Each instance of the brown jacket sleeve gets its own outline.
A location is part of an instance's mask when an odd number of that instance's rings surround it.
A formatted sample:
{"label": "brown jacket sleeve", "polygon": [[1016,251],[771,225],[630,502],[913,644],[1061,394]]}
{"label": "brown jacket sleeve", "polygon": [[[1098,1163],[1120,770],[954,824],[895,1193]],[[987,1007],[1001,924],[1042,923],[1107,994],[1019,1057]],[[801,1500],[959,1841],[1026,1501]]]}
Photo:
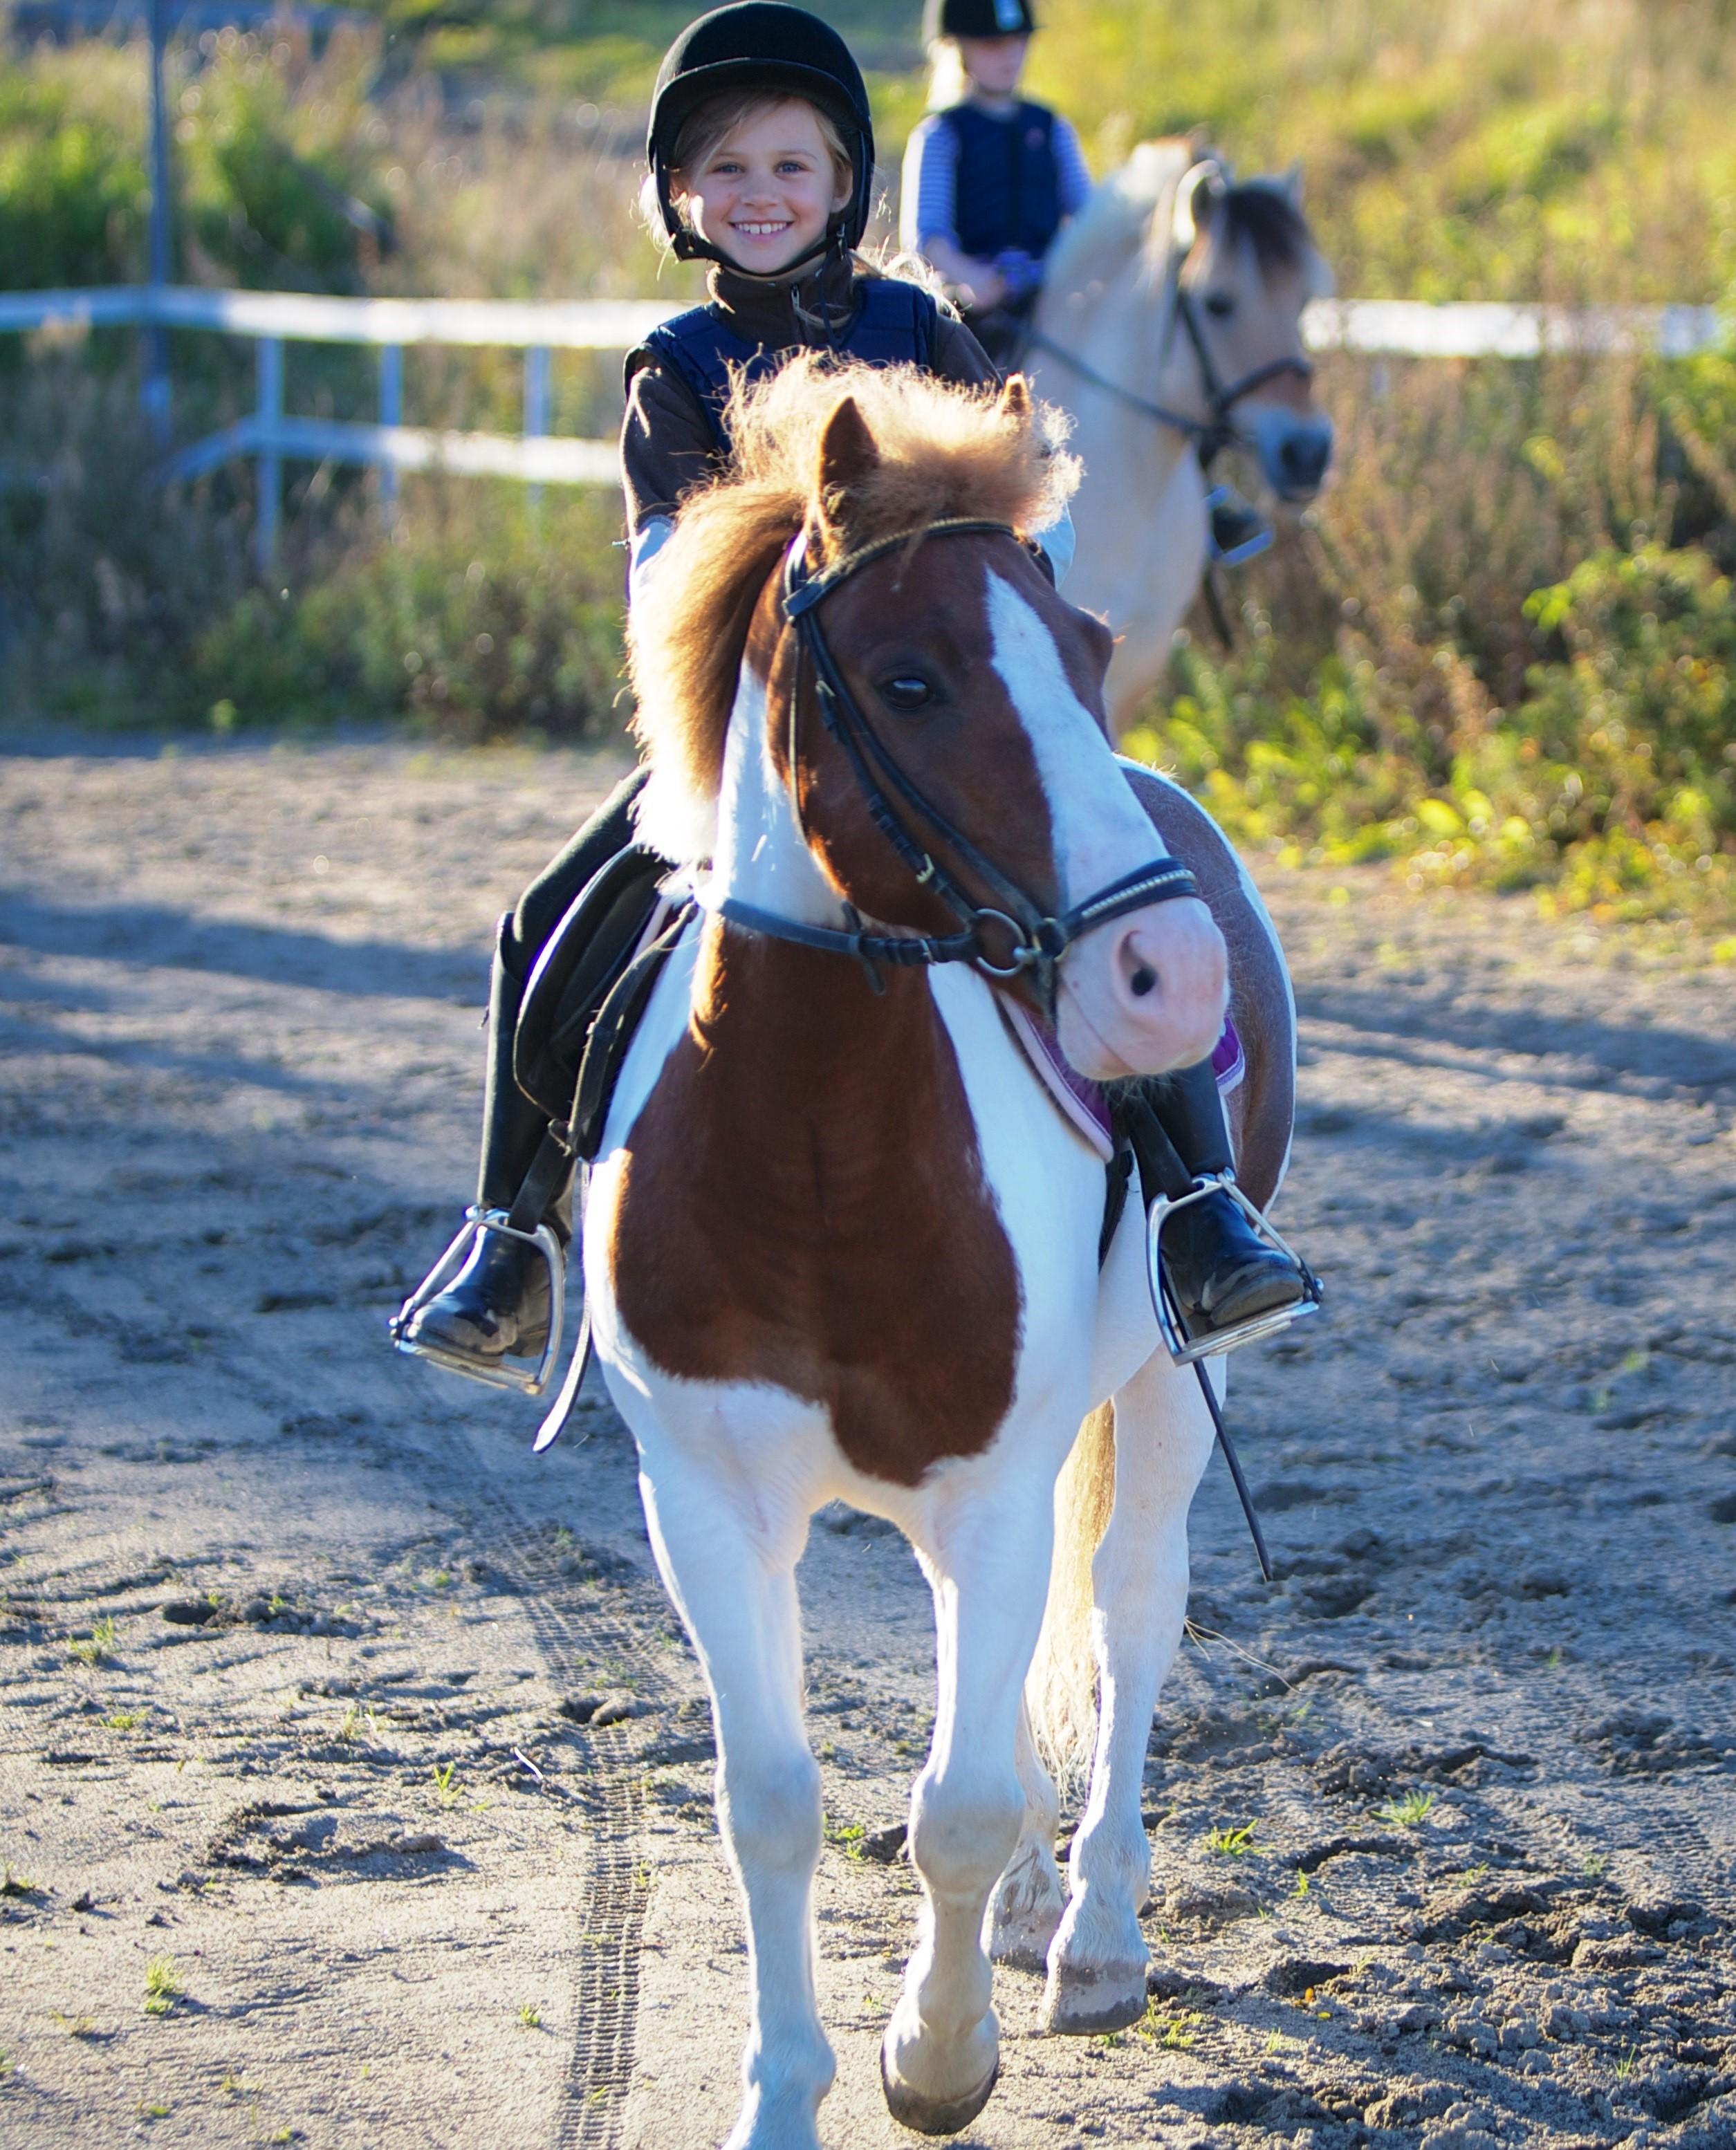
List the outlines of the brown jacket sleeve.
{"label": "brown jacket sleeve", "polygon": [[943,311],[938,320],[935,341],[933,371],[937,376],[969,386],[998,386],[1002,376],[968,326],[959,319]]}
{"label": "brown jacket sleeve", "polygon": [[636,353],[628,358],[627,402],[621,438],[621,458],[629,538],[649,517],[674,516],[683,494],[712,475],[717,464],[714,437],[699,401],[687,383],[648,354]]}

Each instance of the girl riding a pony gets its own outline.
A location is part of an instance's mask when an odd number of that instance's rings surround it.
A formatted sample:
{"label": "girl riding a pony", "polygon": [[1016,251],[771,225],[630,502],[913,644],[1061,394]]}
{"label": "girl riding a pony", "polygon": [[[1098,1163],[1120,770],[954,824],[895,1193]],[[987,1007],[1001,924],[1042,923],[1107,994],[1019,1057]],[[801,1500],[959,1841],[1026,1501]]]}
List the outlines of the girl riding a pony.
{"label": "girl riding a pony", "polygon": [[927,0],[923,33],[933,58],[930,114],[913,129],[903,165],[900,237],[906,250],[924,256],[938,271],[986,348],[998,361],[1015,357],[1042,282],[1044,256],[1064,224],[1083,208],[1093,183],[1076,131],[1063,117],[1017,94],[1028,44],[1037,26],[1027,0]]}
{"label": "girl riding a pony", "polygon": [[[870,102],[860,70],[838,34],[805,10],[771,0],[742,0],[700,18],[675,40],[660,68],[648,130],[647,220],[668,252],[710,264],[708,301],[663,325],[628,357],[622,457],[630,559],[629,603],[651,573],[684,497],[721,473],[730,456],[726,415],[733,380],[769,376],[797,352],[818,351],[877,366],[908,366],[970,389],[996,386],[997,373],[970,329],[921,285],[877,273],[857,255],[870,215],[875,154]],[[524,1228],[548,1223],[564,1248],[570,1237],[571,1164],[550,1147],[548,1115],[520,1090],[513,1072],[514,1029],[537,958],[572,907],[630,848],[655,842],[636,822],[644,771],[630,775],[532,882],[500,924],[492,971],[482,1155],[468,1254],[443,1287],[413,1295],[393,1332],[402,1347],[489,1380],[507,1359],[540,1353],[550,1327],[549,1270]],[[1172,1283],[1195,1335],[1301,1299],[1304,1284],[1294,1264],[1254,1233],[1221,1190],[1174,1214],[1163,1242]],[[1188,1171],[1215,1173],[1230,1164],[1229,1142],[1210,1060],[1152,1085],[1150,1101]],[[1072,556],[1072,529],[1065,522],[1035,537],[1057,578]]]}

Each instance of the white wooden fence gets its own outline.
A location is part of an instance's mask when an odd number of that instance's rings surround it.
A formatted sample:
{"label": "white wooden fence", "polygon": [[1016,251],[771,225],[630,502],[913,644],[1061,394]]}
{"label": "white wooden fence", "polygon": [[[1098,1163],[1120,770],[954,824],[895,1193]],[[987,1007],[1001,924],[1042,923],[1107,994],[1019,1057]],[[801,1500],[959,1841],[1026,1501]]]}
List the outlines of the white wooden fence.
{"label": "white wooden fence", "polygon": [[[251,339],[256,346],[257,394],[255,411],[230,427],[181,450],[169,463],[169,476],[190,477],[234,458],[252,458],[259,472],[256,544],[262,565],[275,557],[284,461],[346,462],[379,467],[383,496],[391,497],[398,472],[431,469],[550,484],[615,484],[619,474],[616,442],[548,434],[550,354],[557,350],[627,351],[679,308],[660,301],[597,300],[546,304],[445,300],[365,299],[146,285],[0,294],[0,333],[22,333],[48,327],[149,326],[212,331]],[[1577,310],[1506,304],[1340,300],[1311,305],[1303,324],[1309,348],[1398,356],[1526,359],[1549,353],[1648,351],[1677,357],[1715,347],[1728,333],[1713,307],[1681,305]],[[517,348],[524,351],[523,426],[517,436],[443,431],[402,425],[402,351],[411,344]],[[284,411],[285,342],[367,344],[380,351],[377,423],[301,418]]]}

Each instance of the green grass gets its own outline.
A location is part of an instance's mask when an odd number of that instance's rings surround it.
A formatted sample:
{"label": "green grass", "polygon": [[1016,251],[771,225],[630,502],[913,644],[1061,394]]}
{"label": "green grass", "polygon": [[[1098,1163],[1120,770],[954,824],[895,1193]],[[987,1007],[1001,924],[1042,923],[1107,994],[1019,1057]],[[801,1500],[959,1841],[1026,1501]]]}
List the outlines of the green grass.
{"label": "green grass", "polygon": [[1391,1825],[1412,1829],[1421,1824],[1435,1809],[1437,1796],[1434,1792],[1415,1789],[1385,1801],[1376,1810],[1378,1818]]}
{"label": "green grass", "polygon": [[93,1623],[89,1638],[74,1639],[68,1646],[68,1657],[93,1669],[109,1662],[117,1634],[116,1623],[113,1617],[105,1616]]}
{"label": "green grass", "polygon": [[1257,1824],[1250,1823],[1242,1826],[1225,1826],[1214,1829],[1209,1833],[1206,1840],[1207,1850],[1216,1855],[1236,1860],[1257,1854],[1254,1840]]}
{"label": "green grass", "polygon": [[177,2000],[183,1998],[183,1989],[178,1979],[174,1957],[167,1954],[153,1956],[147,1964],[144,1981],[144,2012],[159,2017],[170,2014]]}
{"label": "green grass", "polygon": [[[1664,365],[1628,356],[1460,364],[1330,359],[1320,382],[1340,430],[1333,483],[1309,530],[1231,581],[1240,638],[1228,657],[1197,634],[1133,744],[1197,790],[1245,849],[1293,865],[1384,861],[1417,891],[1479,885],[1604,925],[1656,921],[1736,963],[1736,352]],[[415,480],[388,535],[365,476],[291,470],[281,571],[262,588],[248,568],[252,482],[239,469],[165,494],[137,425],[134,339],[101,332],[83,343],[0,341],[0,465],[54,470],[54,487],[0,494],[0,704],[44,719],[240,729],[371,719],[460,739],[609,736],[622,722],[618,507],[612,497]],[[1588,0],[1456,0],[1442,9],[1242,0],[1193,12],[1153,0],[1051,0],[1030,80],[1076,119],[1100,170],[1142,136],[1202,124],[1244,169],[1303,165],[1310,216],[1347,295],[1712,301],[1736,294],[1736,54],[1723,0],[1612,10]],[[294,34],[237,41],[176,82],[184,270],[222,283],[539,298],[694,290],[687,271],[663,275],[632,219],[632,166],[604,139],[632,129],[682,0],[512,0],[492,10],[376,0],[404,87],[378,97],[377,53],[345,35],[315,63]],[[123,281],[142,272],[144,131],[139,48],[91,45],[22,53],[0,86],[0,283]],[[412,351],[406,366],[409,420],[487,428],[516,423],[522,370],[512,353]],[[821,2],[869,63],[887,170],[922,103],[914,0]],[[189,437],[249,406],[249,353],[209,337],[176,342],[179,421]],[[364,351],[294,349],[290,406],[341,418],[372,415],[374,361]],[[557,430],[606,432],[619,409],[614,356],[578,353],[555,364]],[[450,127],[415,73],[419,63],[476,95],[480,121]]]}

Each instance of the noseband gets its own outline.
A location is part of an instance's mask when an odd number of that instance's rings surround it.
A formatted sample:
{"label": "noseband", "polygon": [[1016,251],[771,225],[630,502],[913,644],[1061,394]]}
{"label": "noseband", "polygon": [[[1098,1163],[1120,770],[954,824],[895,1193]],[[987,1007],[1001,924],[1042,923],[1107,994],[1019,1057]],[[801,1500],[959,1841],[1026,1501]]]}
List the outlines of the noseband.
{"label": "noseband", "polygon": [[[792,545],[785,562],[782,608],[812,667],[821,719],[842,750],[872,819],[920,886],[933,891],[960,921],[961,931],[944,936],[876,933],[861,927],[847,904],[851,930],[822,927],[780,917],[730,896],[713,906],[725,921],[768,937],[854,956],[863,963],[876,991],[883,990],[876,966],[922,966],[967,961],[992,979],[1007,981],[1029,972],[1052,1005],[1057,965],[1073,942],[1097,926],[1151,903],[1196,895],[1194,878],[1181,863],[1167,856],[1113,882],[1057,917],[1050,915],[997,867],[929,800],[883,744],[844,678],[821,627],[819,610],[825,598],[874,562],[920,540],[939,536],[993,533],[1024,543],[1007,524],[956,517],[906,531],[863,547],[820,573],[810,570],[802,539]],[[912,830],[899,810],[900,804],[991,891],[992,903],[978,903]],[[799,684],[790,697],[788,780],[798,828],[806,838],[797,785]]]}
{"label": "noseband", "polygon": [[1123,388],[1050,337],[1032,330],[1027,343],[1060,360],[1082,378],[1126,406],[1195,442],[1203,467],[1241,437],[1233,416],[1236,406],[1273,380],[1289,375],[1311,384],[1315,369],[1306,357],[1289,354],[1272,360],[1223,385],[1208,350],[1191,293],[1178,281],[1175,308],[1165,343],[1165,358],[1176,320],[1183,327],[1199,366],[1204,396],[1211,415],[1202,421]]}

